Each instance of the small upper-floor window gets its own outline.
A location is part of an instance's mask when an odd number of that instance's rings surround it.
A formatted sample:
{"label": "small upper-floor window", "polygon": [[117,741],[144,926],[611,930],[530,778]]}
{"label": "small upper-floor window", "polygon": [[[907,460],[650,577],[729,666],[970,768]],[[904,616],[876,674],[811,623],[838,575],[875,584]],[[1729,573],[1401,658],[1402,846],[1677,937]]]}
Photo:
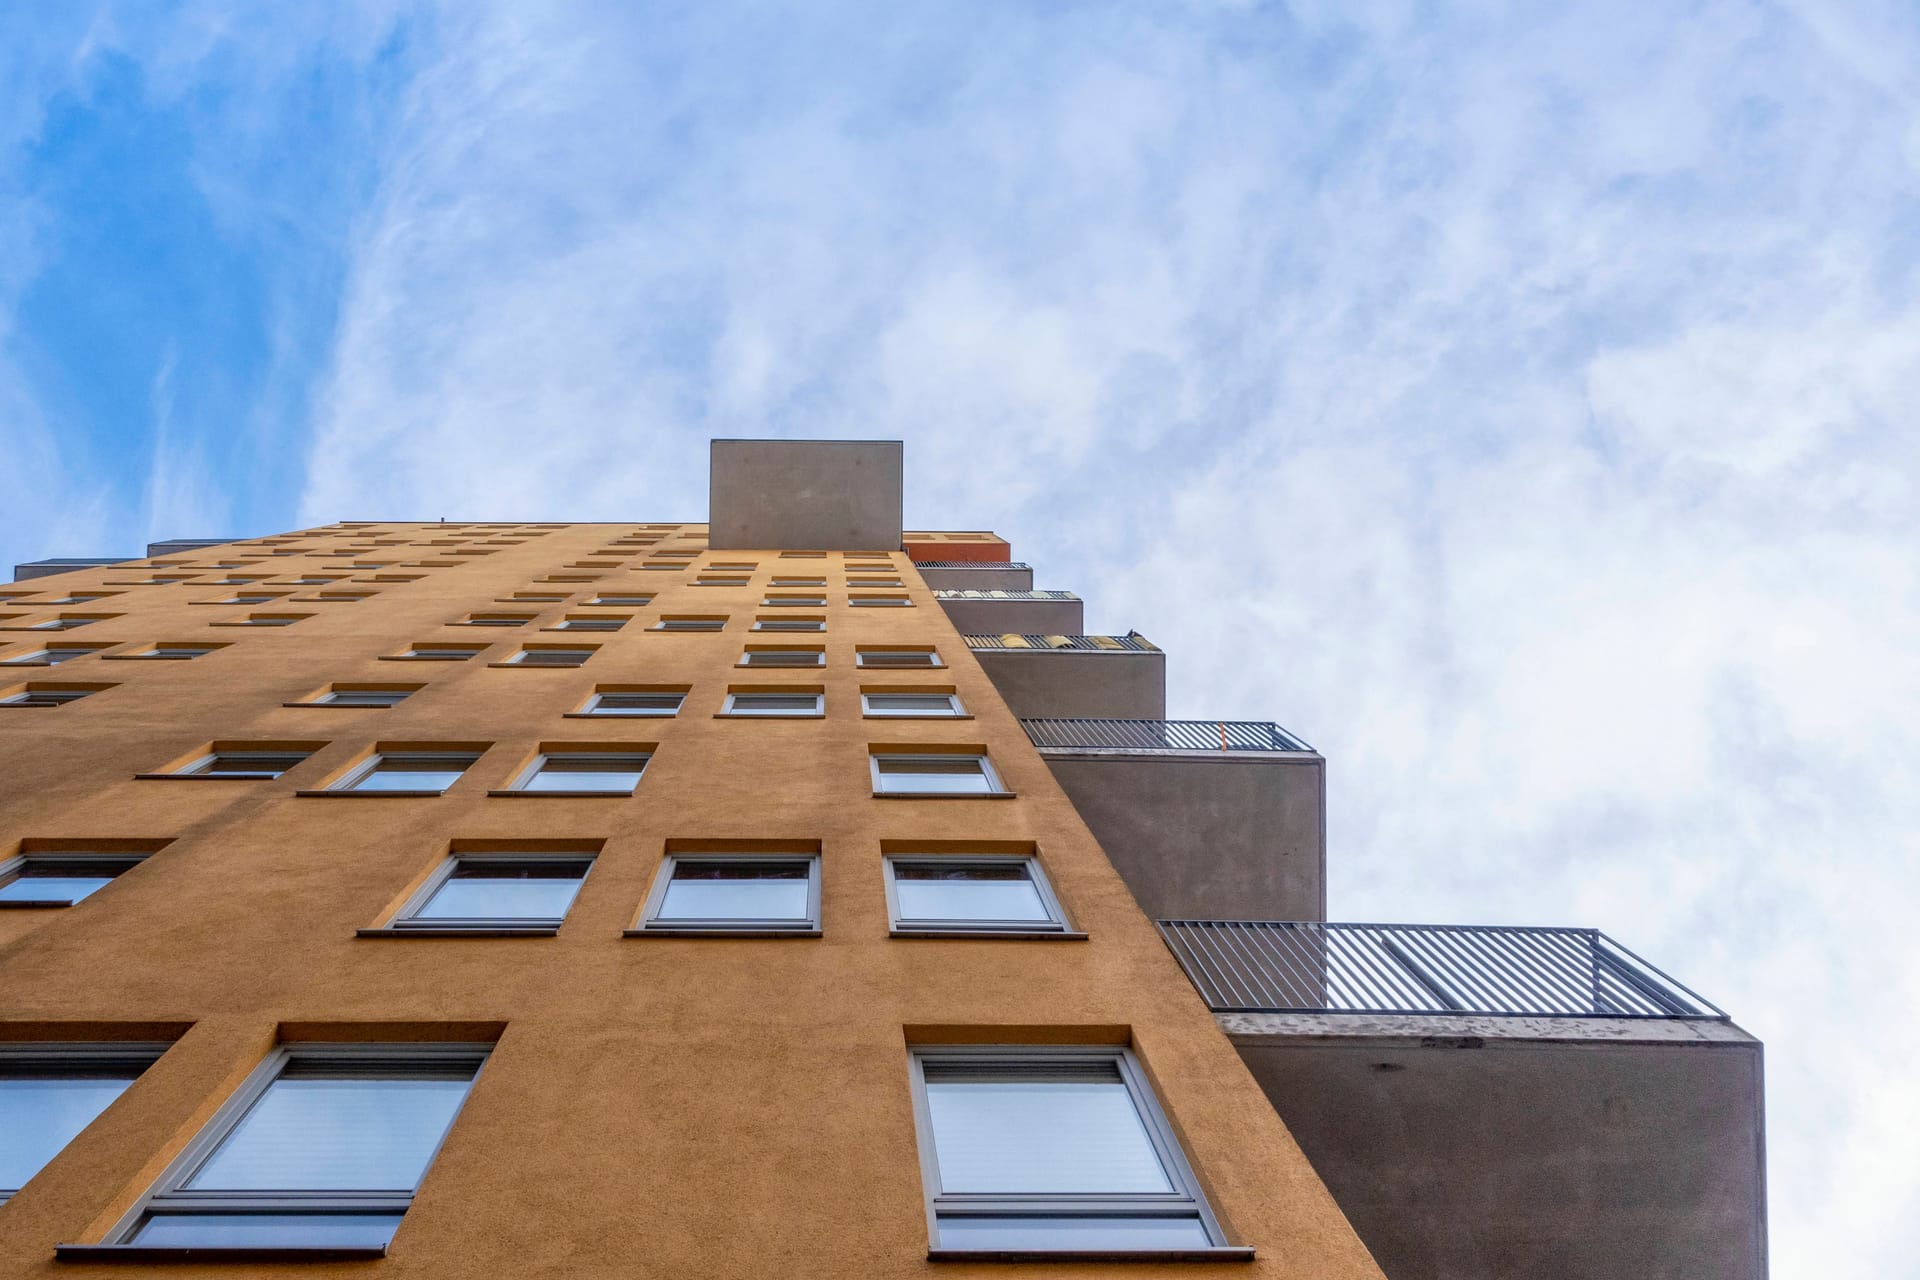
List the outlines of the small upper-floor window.
{"label": "small upper-floor window", "polygon": [[[51,598],[36,602],[45,606],[64,606],[89,604],[121,593],[106,591],[97,592],[75,592],[62,596]],[[237,579],[241,582],[252,581],[252,579]]]}
{"label": "small upper-floor window", "polygon": [[527,613],[477,612],[468,615],[459,625],[498,627],[511,627],[520,626],[532,620],[535,615]]}
{"label": "small upper-floor window", "polygon": [[394,658],[428,661],[462,661],[470,659],[485,650],[485,645],[456,645],[427,642],[414,645]]}
{"label": "small upper-floor window", "polygon": [[576,714],[596,716],[669,717],[677,715],[687,694],[684,689],[617,688],[608,686],[597,690]]}
{"label": "small upper-floor window", "polygon": [[25,852],[0,862],[0,906],[64,907],[78,903],[143,861],[146,854],[50,850]]}
{"label": "small upper-floor window", "polygon": [[749,645],[737,665],[745,667],[819,667],[825,665],[825,654],[823,649],[815,647],[786,647],[767,645]]}
{"label": "small upper-floor window", "polygon": [[726,616],[706,615],[670,615],[661,617],[652,629],[657,631],[702,632],[722,631],[726,621]]}
{"label": "small upper-floor window", "polygon": [[636,788],[650,760],[650,753],[643,750],[619,751],[569,749],[548,749],[537,756],[507,788],[508,792],[579,795],[584,794],[631,794]]}
{"label": "small upper-floor window", "polygon": [[766,617],[756,617],[752,630],[762,632],[824,632],[826,628],[825,616],[798,616]]}
{"label": "small upper-floor window", "polygon": [[819,690],[784,690],[753,689],[729,691],[721,714],[742,717],[818,717],[824,714],[824,692]]}
{"label": "small upper-floor window", "polygon": [[960,717],[966,714],[957,694],[949,690],[886,689],[862,691],[862,711],[868,717],[902,718],[949,718]]}
{"label": "small upper-floor window", "polygon": [[85,656],[110,646],[102,644],[52,644],[39,649],[23,653],[0,661],[0,665],[17,666],[40,666],[55,665]]}
{"label": "small upper-floor window", "polygon": [[1008,795],[985,754],[883,753],[877,751],[871,755],[873,791],[878,795],[924,797]]}
{"label": "small upper-floor window", "polygon": [[253,748],[242,744],[215,744],[206,753],[174,770],[170,776],[179,776],[236,779],[269,779],[276,778],[306,760],[319,744]]}
{"label": "small upper-floor window", "polygon": [[783,593],[766,595],[761,601],[762,607],[824,607],[828,601],[824,595],[811,594]]}
{"label": "small upper-floor window", "polygon": [[122,656],[133,659],[146,659],[176,661],[190,660],[207,654],[225,646],[187,642],[157,642],[148,649]]}
{"label": "small upper-floor window", "polygon": [[640,933],[745,934],[808,934],[820,931],[819,857],[815,854],[674,854],[666,857],[636,931]]}
{"label": "small upper-floor window", "polygon": [[30,682],[24,685],[0,691],[0,707],[33,708],[57,707],[83,699],[112,686],[101,684],[52,684],[40,682]]}
{"label": "small upper-floor window", "polygon": [[1063,910],[1033,855],[889,855],[885,861],[886,887],[893,932],[904,934],[934,933],[968,935],[1063,934],[1069,929]]}
{"label": "small upper-floor window", "polygon": [[40,631],[65,631],[91,625],[97,622],[120,616],[116,614],[66,614],[34,624],[22,629]]}
{"label": "small upper-floor window", "polygon": [[596,651],[594,648],[527,645],[497,666],[548,667],[578,667],[588,661]]}
{"label": "small upper-floor window", "polygon": [[290,705],[323,706],[345,708],[388,708],[396,705],[422,686],[369,686],[337,684],[329,687],[306,702]]}
{"label": "small upper-floor window", "polygon": [[720,575],[702,574],[697,577],[693,585],[705,587],[732,587],[747,586],[750,580],[748,576],[741,575]]}
{"label": "small upper-floor window", "polygon": [[559,928],[594,862],[591,855],[546,853],[464,852],[452,855],[404,905],[389,925],[390,930],[449,932],[485,930],[549,932]]}
{"label": "small upper-floor window", "polygon": [[593,596],[582,603],[586,605],[606,607],[640,607],[651,603],[654,597],[647,594],[621,594],[604,592]]}
{"label": "small upper-floor window", "polygon": [[824,587],[826,583],[825,577],[804,577],[776,576],[771,579],[770,586],[778,588]]}
{"label": "small upper-floor window", "polygon": [[446,791],[480,758],[479,751],[398,750],[376,752],[345,773],[327,789],[334,792],[436,794]]}
{"label": "small upper-floor window", "polygon": [[277,1048],[174,1161],[113,1233],[113,1242],[153,1248],[237,1247],[326,1247],[377,1251],[389,1241],[462,1105],[489,1049],[483,1045],[377,1043],[344,1045],[288,1044]]}
{"label": "small upper-floor window", "polygon": [[937,668],[943,665],[938,653],[932,648],[864,649],[857,650],[857,665],[864,668]]}
{"label": "small upper-floor window", "polygon": [[849,594],[848,603],[854,607],[912,607],[911,599],[905,595],[862,593]]}
{"label": "small upper-floor window", "polygon": [[13,1196],[125,1091],[165,1049],[163,1045],[55,1042],[0,1044],[0,1151],[0,1204]]}
{"label": "small upper-floor window", "polygon": [[280,627],[292,625],[313,615],[305,613],[255,613],[238,620],[214,624],[221,625],[267,627]]}
{"label": "small upper-floor window", "polygon": [[589,632],[614,632],[620,630],[629,619],[623,615],[570,615],[555,624],[552,630],[559,630]]}

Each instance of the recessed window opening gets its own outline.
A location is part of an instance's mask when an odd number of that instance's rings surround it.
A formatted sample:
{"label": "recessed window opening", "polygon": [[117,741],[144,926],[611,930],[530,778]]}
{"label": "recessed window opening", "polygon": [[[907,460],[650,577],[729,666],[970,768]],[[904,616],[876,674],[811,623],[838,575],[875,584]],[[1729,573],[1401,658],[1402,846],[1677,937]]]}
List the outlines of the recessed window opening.
{"label": "recessed window opening", "polygon": [[356,767],[333,785],[332,790],[374,793],[389,792],[443,792],[452,786],[479,757],[479,752],[429,752],[400,751],[376,754]]}
{"label": "recessed window opening", "polygon": [[[80,852],[28,852],[0,863],[0,905],[62,907],[75,905],[139,864],[146,855]],[[4,1160],[4,1144],[0,1144],[0,1160]]]}
{"label": "recessed window opening", "polygon": [[824,651],[809,649],[784,649],[767,647],[746,650],[739,665],[750,667],[818,667],[826,665]]}
{"label": "recessed window opening", "polygon": [[505,660],[507,665],[547,667],[578,667],[593,657],[594,649],[539,648],[525,648]]}
{"label": "recessed window opening", "polygon": [[957,695],[949,692],[922,693],[908,692],[862,693],[863,713],[870,716],[910,718],[917,717],[953,717],[963,715],[964,710]]}
{"label": "recessed window opening", "polygon": [[249,750],[240,748],[222,749],[214,751],[176,770],[177,775],[239,779],[272,779],[295,767],[311,755],[311,750],[293,749],[273,749]]}
{"label": "recessed window opening", "polygon": [[1029,856],[911,856],[889,856],[886,860],[887,892],[894,930],[904,932],[987,932],[1052,933],[1066,930],[1066,919],[1035,859]]}
{"label": "recessed window opening", "polygon": [[131,1043],[122,1045],[56,1042],[49,1044],[8,1044],[0,1047],[0,1133],[7,1135],[0,1147],[0,1204],[11,1198],[123,1093],[129,1084],[159,1057],[166,1046]]}
{"label": "recessed window opening", "polygon": [[602,716],[671,717],[678,713],[686,695],[681,692],[629,691],[602,691],[594,694],[583,708],[583,714]]}
{"label": "recessed window opening", "polygon": [[874,754],[871,758],[874,791],[884,795],[951,796],[1004,794],[998,778],[985,756],[976,754],[910,754],[890,755]]}
{"label": "recessed window opening", "polygon": [[931,649],[904,650],[874,650],[860,651],[857,655],[857,665],[864,668],[937,668],[943,665],[937,653]]}
{"label": "recessed window opening", "polygon": [[570,909],[593,862],[592,856],[465,853],[452,857],[403,908],[390,925],[394,930],[517,929],[556,930]]}
{"label": "recessed window opening", "polygon": [[642,930],[722,933],[817,932],[819,917],[818,857],[811,855],[683,855],[669,855],[651,894]]}
{"label": "recessed window opening", "polygon": [[510,789],[527,792],[588,792],[618,794],[632,794],[642,777],[651,756],[643,752],[614,752],[556,751],[542,754],[525,770]]}
{"label": "recessed window opening", "polygon": [[820,692],[787,692],[756,691],[728,693],[722,714],[745,717],[818,716],[824,714],[824,694]]}

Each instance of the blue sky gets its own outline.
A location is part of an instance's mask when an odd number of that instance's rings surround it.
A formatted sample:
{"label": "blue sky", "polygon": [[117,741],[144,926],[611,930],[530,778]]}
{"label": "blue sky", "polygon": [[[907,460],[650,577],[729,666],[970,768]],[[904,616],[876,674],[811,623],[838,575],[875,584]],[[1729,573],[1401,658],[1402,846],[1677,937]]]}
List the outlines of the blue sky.
{"label": "blue sky", "polygon": [[1596,924],[1675,971],[1767,1039],[1776,1275],[1897,1275],[1920,1248],[1920,1185],[1906,1148],[1920,1121],[1909,1065],[1919,1054],[1920,959],[1911,920],[1920,811],[1920,494],[1920,9],[1892,0],[1612,3],[707,4],[65,4],[14,5],[0,39],[0,559],[135,551],[148,537],[255,533],[340,518],[698,518],[710,435],[892,436],[907,440],[910,523],[999,528],[1048,581],[1086,594],[1093,629],[1139,628],[1169,650],[1174,713],[1276,718],[1330,755],[1332,906],[1339,917]]}

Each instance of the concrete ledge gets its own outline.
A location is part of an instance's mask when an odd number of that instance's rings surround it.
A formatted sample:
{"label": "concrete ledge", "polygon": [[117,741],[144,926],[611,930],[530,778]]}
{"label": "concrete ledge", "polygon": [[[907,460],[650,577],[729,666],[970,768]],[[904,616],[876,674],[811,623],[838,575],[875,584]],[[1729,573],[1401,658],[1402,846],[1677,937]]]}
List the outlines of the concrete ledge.
{"label": "concrete ledge", "polygon": [[1398,1044],[1413,1040],[1444,1047],[1466,1040],[1516,1044],[1530,1042],[1566,1045],[1582,1042],[1625,1044],[1719,1044],[1754,1047],[1760,1042],[1732,1022],[1710,1019],[1552,1017],[1517,1017],[1471,1014],[1449,1015],[1397,1015],[1329,1013],[1222,1013],[1215,1015],[1223,1031],[1234,1043],[1266,1044],[1277,1038],[1336,1041],[1347,1045]]}

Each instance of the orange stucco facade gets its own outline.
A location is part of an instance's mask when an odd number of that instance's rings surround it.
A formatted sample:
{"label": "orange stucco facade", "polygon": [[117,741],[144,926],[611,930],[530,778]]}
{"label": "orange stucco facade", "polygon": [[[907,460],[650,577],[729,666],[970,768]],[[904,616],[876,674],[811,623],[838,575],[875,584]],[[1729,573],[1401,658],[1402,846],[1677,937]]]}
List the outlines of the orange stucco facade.
{"label": "orange stucco facade", "polygon": [[[90,569],[10,587],[5,628],[72,611],[114,615],[66,633],[0,630],[0,661],[57,641],[107,646],[54,667],[0,667],[0,690],[31,684],[110,685],[61,707],[0,707],[0,856],[52,845],[153,848],[145,862],[73,907],[0,910],[0,1036],[12,1041],[162,1039],[172,1047],[0,1210],[0,1277],[129,1275],[127,1266],[55,1259],[57,1244],[99,1242],[278,1040],[495,1040],[495,1047],[383,1259],[363,1262],[142,1263],[142,1274],[493,1277],[898,1276],[1204,1274],[1331,1280],[1380,1275],[1314,1171],[902,551],[887,552],[913,607],[849,607],[846,565],[877,557],[706,550],[701,525],[445,526],[383,523],[203,549],[165,566]],[[1254,1249],[1252,1262],[1023,1264],[931,1261],[907,1053],[911,1042],[1088,1042],[1131,1045],[1231,1242]],[[669,847],[817,847],[821,857],[821,936],[757,938],[628,937]],[[1033,849],[1082,940],[890,938],[882,850],[927,847]],[[455,847],[595,850],[593,869],[554,937],[369,937]],[[876,798],[868,772],[872,747],[891,743],[984,745],[1011,798]],[[641,745],[653,754],[635,794],[608,798],[495,794],[551,743]],[[441,796],[310,795],[381,744],[473,744],[480,759]],[[213,744],[323,743],[282,777],[249,781],[150,778]],[[825,577],[824,634],[753,633],[774,576]],[[685,705],[670,719],[571,718],[599,685],[685,686]],[[970,718],[906,722],[862,717],[861,687],[954,689]],[[719,717],[727,690],[739,686],[824,688],[824,717],[786,720]],[[391,708],[292,706],[333,685],[420,686]],[[933,646],[944,667],[879,672],[855,666],[857,646]],[[747,644],[822,645],[823,668],[739,668]],[[499,667],[523,644],[581,644],[595,651],[579,668]],[[188,662],[121,660],[158,641],[225,645]],[[485,645],[467,661],[388,661],[415,643]],[[270,603],[224,606],[223,575],[259,576]],[[714,561],[754,564],[747,586],[695,586]],[[653,631],[662,615],[726,615],[720,632]],[[628,616],[613,633],[545,630],[569,615]],[[318,600],[299,574],[336,574],[363,598]],[[532,613],[518,628],[449,625],[486,611]],[[288,627],[224,626],[251,613],[308,614]],[[637,608],[585,606],[596,592],[654,597]],[[38,602],[90,589],[110,593],[83,608]],[[171,585],[126,585],[158,574],[191,575]]]}

